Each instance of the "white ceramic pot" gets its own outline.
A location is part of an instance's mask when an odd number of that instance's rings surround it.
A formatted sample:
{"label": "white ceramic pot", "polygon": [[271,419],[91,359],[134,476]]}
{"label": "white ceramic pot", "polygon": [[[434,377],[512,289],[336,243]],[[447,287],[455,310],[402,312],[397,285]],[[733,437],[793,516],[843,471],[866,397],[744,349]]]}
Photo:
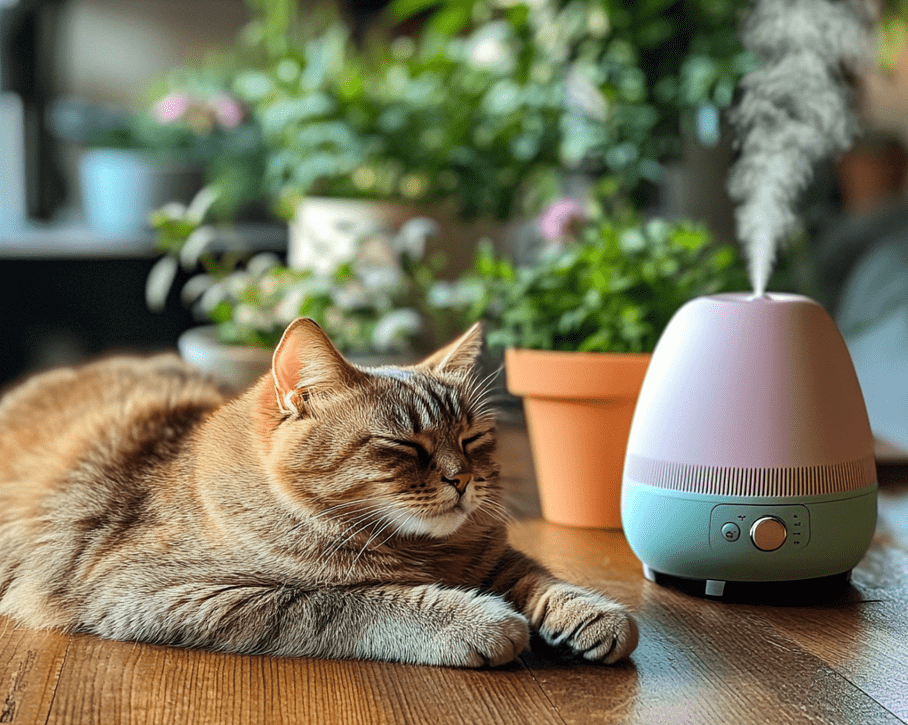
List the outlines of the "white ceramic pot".
{"label": "white ceramic pot", "polygon": [[358,242],[366,235],[377,230],[397,231],[409,220],[419,217],[428,218],[436,222],[439,232],[436,238],[429,241],[428,253],[443,252],[448,263],[444,272],[445,277],[457,277],[472,266],[477,244],[483,238],[491,239],[499,251],[503,251],[507,241],[508,232],[506,224],[485,219],[461,220],[448,205],[438,204],[430,205],[400,202],[314,197],[306,197],[299,204],[289,228],[288,265],[297,269],[311,269],[325,273],[332,271],[338,264],[351,260]]}

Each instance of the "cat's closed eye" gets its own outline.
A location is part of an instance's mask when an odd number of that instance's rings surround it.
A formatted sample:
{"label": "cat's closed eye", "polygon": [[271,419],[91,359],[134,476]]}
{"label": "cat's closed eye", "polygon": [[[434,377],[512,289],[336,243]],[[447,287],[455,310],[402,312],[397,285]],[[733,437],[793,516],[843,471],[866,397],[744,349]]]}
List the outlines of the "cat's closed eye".
{"label": "cat's closed eye", "polygon": [[492,429],[487,429],[461,440],[461,447],[464,452],[469,453],[469,448],[474,444],[491,442]]}
{"label": "cat's closed eye", "polygon": [[421,463],[426,463],[430,460],[431,455],[424,445],[416,441],[403,439],[382,437],[376,437],[376,440],[386,447],[401,451],[409,454],[419,459]]}

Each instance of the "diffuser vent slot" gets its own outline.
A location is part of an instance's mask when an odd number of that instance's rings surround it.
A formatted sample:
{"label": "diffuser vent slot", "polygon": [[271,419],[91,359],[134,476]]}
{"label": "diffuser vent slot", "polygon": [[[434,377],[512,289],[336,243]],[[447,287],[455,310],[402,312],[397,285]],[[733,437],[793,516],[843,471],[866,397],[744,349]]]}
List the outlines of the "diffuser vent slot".
{"label": "diffuser vent slot", "polygon": [[876,467],[873,455],[858,460],[826,465],[796,467],[760,468],[718,467],[677,463],[628,455],[625,475],[636,482],[661,488],[694,493],[734,496],[796,497],[829,494],[858,490],[876,482]]}

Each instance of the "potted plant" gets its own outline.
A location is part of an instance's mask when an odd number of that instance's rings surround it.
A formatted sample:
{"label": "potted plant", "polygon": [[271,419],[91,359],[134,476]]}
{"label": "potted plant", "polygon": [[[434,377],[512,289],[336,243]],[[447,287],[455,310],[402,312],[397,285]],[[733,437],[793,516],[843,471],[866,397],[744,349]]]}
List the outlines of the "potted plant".
{"label": "potted plant", "polygon": [[314,318],[331,337],[335,345],[355,363],[369,366],[407,363],[437,343],[427,298],[436,274],[445,262],[440,255],[427,253],[427,241],[437,232],[432,220],[411,219],[398,230],[374,229],[358,238],[352,257],[329,268],[294,269],[283,265],[273,253],[258,254],[247,260],[236,250],[214,255],[208,246],[218,238],[219,229],[203,222],[214,194],[200,194],[189,207],[171,204],[155,212],[151,219],[159,234],[159,247],[165,254],[149,275],[146,292],[150,308],[161,309],[180,265],[191,270],[200,265],[204,271],[186,281],[181,298],[210,324],[186,331],[177,342],[183,357],[236,389],[244,389],[270,368],[272,353],[288,323],[301,315]]}
{"label": "potted plant", "polygon": [[371,225],[395,228],[414,216],[430,217],[443,229],[438,240],[452,240],[444,247],[452,269],[462,271],[469,266],[479,237],[504,238],[503,223],[514,215],[521,185],[548,152],[524,140],[522,149],[515,152],[521,134],[520,115],[544,129],[552,127],[548,98],[538,98],[537,108],[491,108],[492,87],[506,76],[471,62],[466,45],[435,33],[359,47],[341,22],[334,22],[298,46],[288,42],[262,69],[250,69],[238,77],[235,87],[261,123],[267,152],[266,183],[279,211],[290,223],[289,265],[303,269],[324,259],[327,252],[339,258],[352,251],[355,238]]}
{"label": "potted plant", "polygon": [[620,486],[625,449],[636,398],[657,338],[675,310],[691,297],[745,285],[745,279],[735,248],[716,244],[703,228],[686,222],[640,221],[632,217],[617,221],[569,199],[553,205],[540,219],[552,245],[533,266],[517,267],[485,247],[477,258],[475,271],[463,281],[472,294],[469,315],[487,321],[489,345],[504,348],[508,390],[523,398],[544,516],[554,522],[569,525],[620,528]]}
{"label": "potted plant", "polygon": [[[169,201],[188,203],[208,179],[224,174],[230,177],[224,188],[242,189],[244,198],[252,195],[235,172],[237,168],[249,168],[259,145],[258,132],[242,102],[228,92],[223,81],[218,82],[202,73],[190,75],[183,69],[170,77],[148,109],[138,112],[99,107],[72,99],[59,102],[53,111],[54,125],[60,135],[85,147],[79,162],[80,190],[87,223],[101,234],[144,237],[150,212]],[[221,200],[222,207],[228,200],[225,194]]]}

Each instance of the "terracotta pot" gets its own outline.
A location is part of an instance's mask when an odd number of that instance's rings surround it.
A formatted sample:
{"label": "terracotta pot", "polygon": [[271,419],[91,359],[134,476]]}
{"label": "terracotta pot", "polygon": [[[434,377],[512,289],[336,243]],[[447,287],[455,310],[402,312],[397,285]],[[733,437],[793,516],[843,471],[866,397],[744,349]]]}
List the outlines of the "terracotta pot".
{"label": "terracotta pot", "polygon": [[856,214],[867,213],[898,198],[903,193],[908,157],[904,148],[898,144],[856,146],[843,154],[837,164],[837,174],[844,203],[849,212]]}
{"label": "terracotta pot", "polygon": [[574,526],[617,529],[621,527],[620,506],[622,473],[627,442],[635,405],[650,358],[650,354],[582,353],[516,349],[507,351],[506,364],[508,391],[523,398],[544,519],[556,523]]}

